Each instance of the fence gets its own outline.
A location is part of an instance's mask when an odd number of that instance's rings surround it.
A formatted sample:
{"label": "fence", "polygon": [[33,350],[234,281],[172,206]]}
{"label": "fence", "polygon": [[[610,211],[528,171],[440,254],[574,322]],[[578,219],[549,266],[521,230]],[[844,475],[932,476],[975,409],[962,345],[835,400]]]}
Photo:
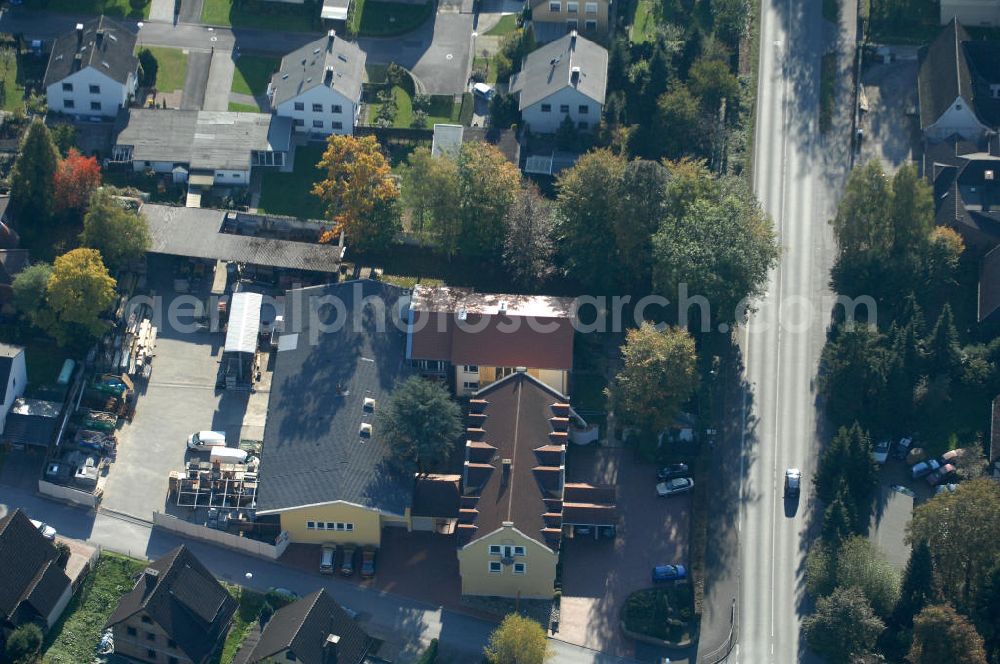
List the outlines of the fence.
{"label": "fence", "polygon": [[275,545],[213,529],[206,526],[185,521],[163,513],[153,512],[153,525],[193,538],[209,542],[271,559],[278,559],[290,543],[286,532],[279,534]]}
{"label": "fence", "polygon": [[69,487],[48,482],[40,479],[38,482],[38,489],[40,493],[61,500],[83,505],[95,509],[99,501],[99,496],[95,493],[86,492]]}

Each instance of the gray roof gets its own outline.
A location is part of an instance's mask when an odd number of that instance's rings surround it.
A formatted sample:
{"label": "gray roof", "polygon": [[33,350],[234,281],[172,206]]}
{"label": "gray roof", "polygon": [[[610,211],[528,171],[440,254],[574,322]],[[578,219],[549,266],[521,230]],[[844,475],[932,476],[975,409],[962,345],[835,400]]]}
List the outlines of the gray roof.
{"label": "gray roof", "polygon": [[218,111],[131,109],[125,118],[116,140],[117,145],[133,147],[133,160],[186,163],[193,169],[250,170],[252,151],[288,151],[292,127],[292,119],[268,114]]}
{"label": "gray roof", "polygon": [[336,664],[361,664],[373,642],[362,629],[333,598],[325,589],[320,589],[276,611],[268,622],[248,660],[252,664],[260,662],[289,650],[295,655],[297,661],[307,664],[327,664],[331,661],[325,648],[327,638],[332,635],[339,637],[336,652]]}
{"label": "gray roof", "polygon": [[[92,67],[123,85],[127,83],[129,74],[134,74],[138,67],[138,58],[134,55],[136,40],[136,36],[121,24],[105,16],[101,16],[82,23],[82,34],[77,30],[64,34],[54,41],[42,87],[46,87],[65,78],[79,69]],[[78,53],[80,57],[79,67],[74,64]],[[101,36],[98,44],[99,32]]]}
{"label": "gray roof", "polygon": [[[400,516],[412,502],[413,477],[395,471],[389,459],[389,446],[379,433],[374,413],[364,409],[364,398],[371,397],[378,405],[385,404],[395,384],[409,373],[404,357],[405,327],[399,318],[403,289],[376,281],[364,280],[287,291],[285,299],[285,332],[280,338],[272,381],[261,462],[261,483],[258,499],[258,513],[284,510],[306,505],[341,501]],[[361,423],[373,423],[371,438],[360,436]],[[320,331],[318,321],[310,321],[312,311],[328,331]]]}
{"label": "gray roof", "polygon": [[240,262],[255,265],[328,273],[338,272],[342,248],[335,244],[321,244],[223,233],[221,230],[227,211],[145,204],[140,210],[148,222],[151,236],[151,253]]}
{"label": "gray roof", "polygon": [[52,544],[41,535],[21,509],[17,508],[0,520],[0,560],[4,561],[0,568],[0,619],[20,618],[29,619],[33,616],[22,608],[26,604],[41,618],[46,619],[71,581],[56,563],[58,552]]}
{"label": "gray roof", "polygon": [[[570,87],[602,104],[605,100],[607,81],[608,54],[605,48],[573,32],[534,51],[525,58],[521,71],[511,83],[511,91],[519,94],[519,109],[523,110],[561,90]],[[577,82],[573,81],[573,68],[580,68]]]}
{"label": "gray roof", "polygon": [[[271,85],[273,92],[272,107],[276,107],[308,90],[320,85],[331,87],[349,99],[359,100],[365,73],[366,54],[355,44],[335,35],[333,30],[328,35],[307,44],[285,56],[282,60],[280,70],[272,76]],[[332,67],[332,76],[326,73]]]}

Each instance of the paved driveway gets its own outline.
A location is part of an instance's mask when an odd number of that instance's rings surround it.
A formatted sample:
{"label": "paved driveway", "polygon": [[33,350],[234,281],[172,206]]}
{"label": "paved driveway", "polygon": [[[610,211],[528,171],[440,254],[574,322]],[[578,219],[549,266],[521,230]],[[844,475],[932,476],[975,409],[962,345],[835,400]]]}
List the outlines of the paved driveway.
{"label": "paved driveway", "polygon": [[630,450],[599,448],[593,450],[574,448],[570,454],[568,474],[571,481],[596,481],[616,484],[619,515],[618,533],[615,540],[595,540],[580,537],[566,540],[563,545],[563,591],[558,639],[621,656],[632,656],[632,645],[620,634],[619,615],[625,599],[632,591],[650,586],[649,574],[653,565],[661,563],[687,562],[690,503],[690,495],[661,499],[655,495],[655,466],[635,463]]}
{"label": "paved driveway", "polygon": [[[222,332],[187,332],[176,329],[165,320],[158,326],[158,336],[152,374],[144,392],[140,394],[133,423],[124,425],[118,435],[119,445],[117,459],[110,470],[101,507],[147,520],[151,519],[152,511],[164,511],[169,471],[184,469],[187,436],[195,430],[219,430],[228,432],[231,441],[238,440],[248,400],[247,393],[215,391],[217,370],[224,340]],[[163,297],[166,304],[176,295],[172,288],[174,258],[151,256],[149,272],[150,290]]]}
{"label": "paved driveway", "polygon": [[860,125],[865,134],[860,153],[859,163],[872,159],[880,159],[890,172],[894,172],[898,167],[914,158],[915,149],[920,143],[920,134],[917,118],[907,112],[917,108],[917,82],[918,64],[912,48],[894,47],[901,59],[888,64],[874,64],[863,72],[862,81],[869,108],[868,112],[862,114]]}

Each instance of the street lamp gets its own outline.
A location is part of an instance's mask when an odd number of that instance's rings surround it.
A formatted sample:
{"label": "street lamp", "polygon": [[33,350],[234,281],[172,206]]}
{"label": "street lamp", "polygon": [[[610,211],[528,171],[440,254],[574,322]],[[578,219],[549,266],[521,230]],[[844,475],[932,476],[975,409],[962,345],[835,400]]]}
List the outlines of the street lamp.
{"label": "street lamp", "polygon": [[141,35],[142,30],[144,26],[144,22],[140,21],[138,22],[137,22],[139,42],[139,46],[140,50],[142,48]]}

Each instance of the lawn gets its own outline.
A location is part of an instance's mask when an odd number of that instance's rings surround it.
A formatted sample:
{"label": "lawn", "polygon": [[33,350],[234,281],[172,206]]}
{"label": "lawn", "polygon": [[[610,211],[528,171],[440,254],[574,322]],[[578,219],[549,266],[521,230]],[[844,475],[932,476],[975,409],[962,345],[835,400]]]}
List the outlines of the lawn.
{"label": "lawn", "polygon": [[225,641],[218,662],[222,664],[230,664],[253,625],[257,621],[265,602],[265,596],[259,593],[236,586],[227,585],[227,590],[238,598],[238,607]]}
{"label": "lawn", "polygon": [[201,18],[203,24],[255,28],[277,31],[298,31],[302,32],[313,31],[317,29],[319,21],[316,5],[312,3],[294,4],[261,0],[243,0],[236,10],[232,10],[234,0],[205,0]]}
{"label": "lawn", "polygon": [[485,33],[486,36],[503,36],[509,34],[517,29],[517,20],[515,14],[505,14],[497,24]]}
{"label": "lawn", "polygon": [[186,75],[188,56],[180,49],[161,47],[148,47],[157,61],[157,68],[156,87],[158,91],[169,92],[183,89]]}
{"label": "lawn", "polygon": [[243,104],[235,102],[229,102],[228,106],[228,110],[232,112],[260,113],[260,108],[255,104]]}
{"label": "lawn", "polygon": [[24,89],[18,80],[18,58],[14,48],[3,47],[0,51],[0,79],[3,85],[3,92],[0,107],[6,111],[13,111],[24,108]]}
{"label": "lawn", "polygon": [[473,71],[484,71],[486,74],[486,78],[485,82],[491,85],[495,85],[497,78],[497,69],[492,60],[492,58],[481,56],[475,56],[473,62]]}
{"label": "lawn", "polygon": [[235,62],[235,70],[231,88],[233,92],[256,96],[265,94],[272,75],[280,66],[280,59],[271,57],[254,55],[241,55]]}
{"label": "lawn", "polygon": [[653,4],[650,0],[639,0],[636,9],[634,18],[629,33],[629,38],[632,43],[636,44],[640,44],[654,41],[657,33],[657,20],[653,13],[654,9]]}
{"label": "lawn", "polygon": [[148,18],[151,4],[151,0],[39,0],[25,3],[25,8],[61,12],[96,14],[101,14],[120,18],[125,17],[137,19]]}
{"label": "lawn", "polygon": [[134,585],[133,576],[146,566],[146,562],[106,552],[101,554],[99,560],[67,607],[62,618],[45,637],[43,661],[47,664],[77,664],[91,661],[106,621],[116,607],[120,597],[132,589]]}
{"label": "lawn", "polygon": [[[435,123],[460,123],[461,103],[455,103],[453,95],[432,95],[429,110],[427,114],[427,128],[432,128]],[[411,128],[413,117],[413,101],[409,94],[400,86],[394,86],[393,93],[397,108],[393,126],[399,128]],[[376,102],[369,104],[368,123],[373,125],[382,104]]]}
{"label": "lawn", "polygon": [[324,207],[320,199],[310,194],[313,186],[323,175],[316,167],[324,150],[324,145],[297,146],[295,153],[294,173],[283,173],[272,170],[262,171],[261,190],[259,208],[262,213],[287,215],[301,218],[320,219],[324,218]]}
{"label": "lawn", "polygon": [[411,31],[419,27],[433,15],[434,3],[430,2],[420,5],[392,2],[366,2],[358,8],[360,15],[360,20],[355,19],[357,23],[357,34],[364,36],[391,36],[400,35]]}

